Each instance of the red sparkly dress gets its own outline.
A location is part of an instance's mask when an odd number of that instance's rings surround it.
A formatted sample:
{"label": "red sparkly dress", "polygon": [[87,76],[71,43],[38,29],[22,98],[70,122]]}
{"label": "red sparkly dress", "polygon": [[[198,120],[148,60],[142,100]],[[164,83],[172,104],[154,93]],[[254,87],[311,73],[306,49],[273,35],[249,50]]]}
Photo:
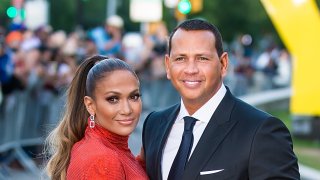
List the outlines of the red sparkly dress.
{"label": "red sparkly dress", "polygon": [[142,169],[143,164],[139,158],[135,158],[128,147],[128,136],[121,136],[110,132],[98,125],[92,128],[87,127],[84,138],[75,144],[72,149],[70,163],[67,170],[67,180],[104,180],[108,179],[113,180],[144,180],[148,179],[148,178],[143,168]]}

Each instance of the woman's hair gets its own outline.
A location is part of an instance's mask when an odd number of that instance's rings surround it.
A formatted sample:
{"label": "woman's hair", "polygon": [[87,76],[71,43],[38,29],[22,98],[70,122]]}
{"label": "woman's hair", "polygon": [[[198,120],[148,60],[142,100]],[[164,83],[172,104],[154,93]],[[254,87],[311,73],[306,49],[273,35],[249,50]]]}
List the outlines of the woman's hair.
{"label": "woman's hair", "polygon": [[71,150],[74,144],[83,138],[87,124],[87,117],[89,117],[89,113],[87,111],[83,100],[84,96],[89,96],[95,99],[94,94],[96,85],[101,78],[105,77],[110,73],[117,70],[126,70],[130,72],[139,80],[133,69],[125,62],[119,59],[110,59],[104,56],[96,55],[87,59],[79,66],[68,90],[67,91],[67,100],[64,115],[58,125],[49,135],[46,140],[45,147],[45,154],[51,157],[48,162],[46,169],[50,178],[54,180],[61,179],[66,179],[66,174],[70,159]]}

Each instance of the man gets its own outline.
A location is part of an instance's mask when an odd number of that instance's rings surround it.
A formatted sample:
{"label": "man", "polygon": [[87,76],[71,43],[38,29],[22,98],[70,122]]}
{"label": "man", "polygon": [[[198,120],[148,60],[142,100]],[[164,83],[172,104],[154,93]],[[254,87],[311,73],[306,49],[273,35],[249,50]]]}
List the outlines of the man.
{"label": "man", "polygon": [[122,31],[124,23],[122,18],[120,16],[116,15],[111,15],[113,16],[108,17],[105,22],[104,27],[97,27],[93,29],[89,32],[89,38],[93,40],[97,47],[99,54],[101,54],[105,55],[109,57],[121,57],[122,55]]}
{"label": "man", "polygon": [[183,180],[204,179],[233,179],[237,180],[250,179],[299,179],[297,160],[292,148],[292,140],[289,132],[283,123],[278,119],[249,105],[234,97],[224,85],[223,80],[226,74],[228,65],[228,54],[223,51],[221,35],[216,27],[204,20],[195,19],[184,22],[174,29],[169,39],[169,46],[165,61],[167,75],[181,96],[181,102],[165,110],[149,114],[145,121],[143,131],[143,145],[147,172],[151,180],[160,179],[179,179]]}

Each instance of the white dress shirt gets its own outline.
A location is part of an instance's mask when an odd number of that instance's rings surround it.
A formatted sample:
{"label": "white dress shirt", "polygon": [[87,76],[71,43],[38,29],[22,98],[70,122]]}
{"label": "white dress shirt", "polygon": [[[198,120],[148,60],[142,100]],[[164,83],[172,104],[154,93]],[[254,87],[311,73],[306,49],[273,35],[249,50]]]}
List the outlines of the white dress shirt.
{"label": "white dress shirt", "polygon": [[[169,172],[180,145],[182,139],[182,135],[184,130],[184,122],[183,117],[190,116],[186,109],[184,104],[181,99],[181,104],[179,113],[174,123],[170,132],[166,143],[163,151],[162,164],[162,178],[165,180],[168,178]],[[189,158],[194,150],[210,119],[223,98],[225,96],[226,90],[225,86],[222,83],[222,85],[216,94],[207,102],[191,116],[199,120],[195,124],[193,131],[194,139],[193,144]]]}

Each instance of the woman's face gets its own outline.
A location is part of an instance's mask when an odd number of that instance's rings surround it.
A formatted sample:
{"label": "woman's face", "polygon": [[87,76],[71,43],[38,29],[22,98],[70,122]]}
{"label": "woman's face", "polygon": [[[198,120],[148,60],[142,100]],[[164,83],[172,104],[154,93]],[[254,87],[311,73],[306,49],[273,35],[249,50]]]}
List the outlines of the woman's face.
{"label": "woman's face", "polygon": [[104,78],[103,78],[96,83],[96,87],[94,93],[95,98],[94,99],[90,97],[86,96],[84,100],[90,114],[94,114],[96,123],[97,123],[106,129],[111,132],[122,136],[126,136],[132,133],[136,126],[138,122],[141,112],[142,108],[142,104],[140,96],[139,83],[135,76],[130,72],[126,70],[117,70],[107,74]]}

